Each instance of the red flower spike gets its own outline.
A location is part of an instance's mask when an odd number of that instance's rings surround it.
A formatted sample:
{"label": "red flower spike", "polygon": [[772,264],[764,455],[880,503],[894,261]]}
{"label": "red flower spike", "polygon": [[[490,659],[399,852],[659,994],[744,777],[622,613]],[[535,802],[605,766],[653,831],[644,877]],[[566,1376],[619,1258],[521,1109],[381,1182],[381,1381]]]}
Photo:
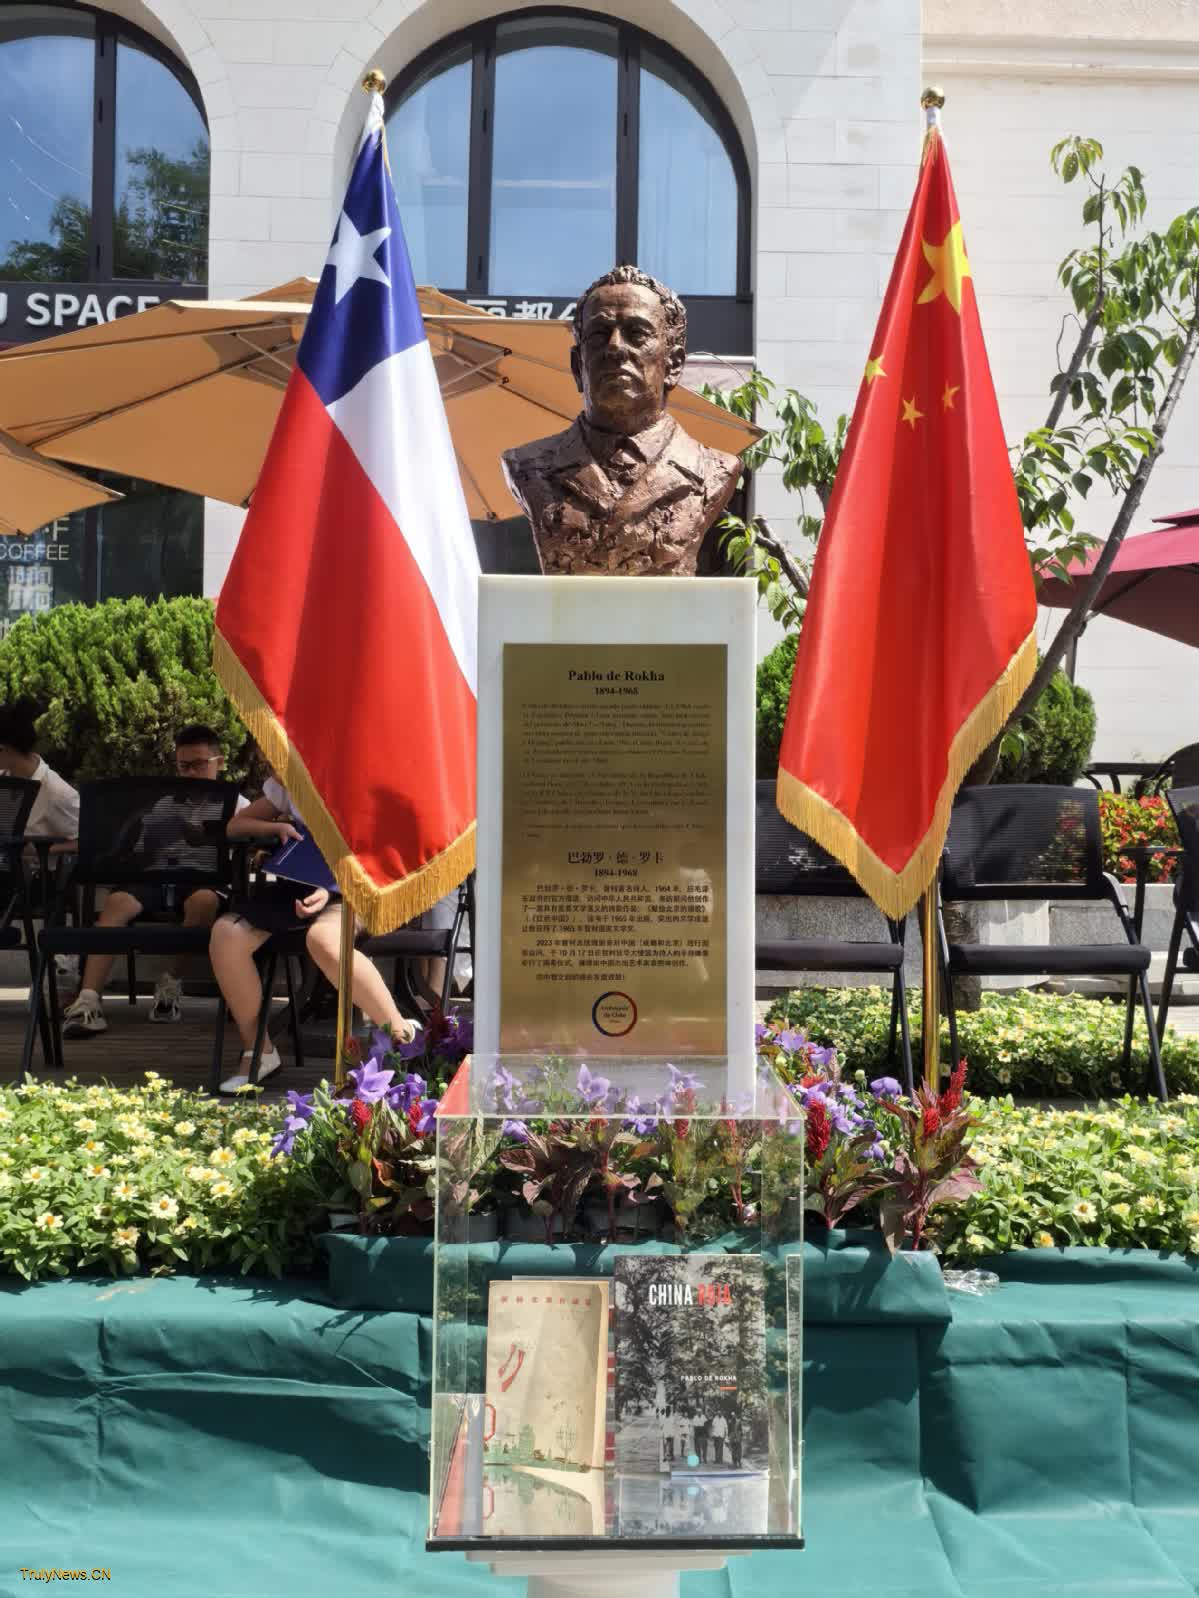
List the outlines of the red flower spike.
{"label": "red flower spike", "polygon": [[349,1106],[349,1118],[357,1131],[362,1132],[370,1122],[371,1116],[371,1110],[369,1105],[359,1099],[354,1099]]}
{"label": "red flower spike", "polygon": [[808,1160],[812,1163],[818,1162],[827,1150],[831,1135],[831,1128],[826,1107],[819,1098],[814,1098],[805,1111],[806,1123],[806,1149]]}
{"label": "red flower spike", "polygon": [[923,1133],[926,1138],[931,1138],[939,1131],[941,1122],[941,1114],[937,1103],[926,1105],[923,1111]]}
{"label": "red flower spike", "polygon": [[941,1093],[938,1103],[940,1115],[945,1118],[960,1108],[967,1072],[967,1062],[962,1060],[952,1074],[947,1088]]}

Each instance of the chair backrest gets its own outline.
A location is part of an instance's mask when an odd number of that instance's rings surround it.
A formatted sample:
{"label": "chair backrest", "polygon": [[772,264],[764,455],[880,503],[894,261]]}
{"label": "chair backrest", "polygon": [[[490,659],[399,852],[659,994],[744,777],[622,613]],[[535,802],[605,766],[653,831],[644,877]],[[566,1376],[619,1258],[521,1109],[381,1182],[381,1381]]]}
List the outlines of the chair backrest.
{"label": "chair backrest", "polygon": [[1199,785],[1199,743],[1192,743],[1177,750],[1166,762],[1173,787],[1187,789]]}
{"label": "chair backrest", "polygon": [[140,778],[108,778],[81,785],[79,835],[74,880],[80,884],[113,884],[164,881],[195,885],[221,886],[230,882],[230,850],[224,833],[238,801],[234,783],[190,778]]}
{"label": "chair backrest", "polygon": [[1199,784],[1186,787],[1177,787],[1168,791],[1166,796],[1175,819],[1184,854],[1176,890],[1176,900],[1193,916],[1199,916]]}
{"label": "chair backrest", "polygon": [[952,812],[942,869],[942,895],[946,900],[1020,898],[1094,899],[1108,897],[1103,872],[1098,796],[1094,789],[1051,785],[1002,785],[962,788]]}
{"label": "chair backrest", "polygon": [[6,925],[15,909],[19,880],[19,851],[2,848],[4,839],[22,836],[25,832],[30,813],[39,791],[39,783],[27,779],[4,777],[0,779],[0,926]]}
{"label": "chair backrest", "polygon": [[778,811],[775,800],[775,784],[771,779],[756,782],[755,853],[755,893],[816,896],[860,896],[862,891],[846,868],[806,834],[792,826]]}

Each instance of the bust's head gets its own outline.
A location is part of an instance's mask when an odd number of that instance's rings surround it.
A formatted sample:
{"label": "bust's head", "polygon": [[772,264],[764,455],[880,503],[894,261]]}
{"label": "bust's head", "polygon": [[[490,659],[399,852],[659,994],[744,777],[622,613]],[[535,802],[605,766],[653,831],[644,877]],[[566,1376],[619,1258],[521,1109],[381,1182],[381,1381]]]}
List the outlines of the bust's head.
{"label": "bust's head", "polygon": [[686,312],[680,300],[670,289],[632,265],[618,266],[595,281],[577,301],[574,317],[575,342],[571,356],[572,373],[584,399],[584,412],[589,423],[604,430],[624,434],[639,433],[662,416],[668,394],[680,377],[686,354]]}

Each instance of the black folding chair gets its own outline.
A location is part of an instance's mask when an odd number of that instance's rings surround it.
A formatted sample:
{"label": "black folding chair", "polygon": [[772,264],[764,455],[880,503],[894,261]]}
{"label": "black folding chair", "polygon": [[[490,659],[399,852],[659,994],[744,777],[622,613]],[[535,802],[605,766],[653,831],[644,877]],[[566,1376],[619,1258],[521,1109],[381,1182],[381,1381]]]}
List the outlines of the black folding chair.
{"label": "black folding chair", "polygon": [[[756,970],[866,972],[890,975],[893,992],[888,1057],[895,1060],[897,1035],[901,1041],[903,1071],[908,1092],[914,1091],[904,966],[905,923],[884,918],[888,934],[887,941],[834,941],[827,939],[757,940],[755,951]],[[791,826],[777,810],[774,781],[767,780],[756,783],[755,892],[759,894],[867,899],[847,869],[805,834]]]}
{"label": "black folding chair", "polygon": [[445,972],[438,999],[442,1012],[446,1012],[453,989],[455,959],[462,953],[474,953],[474,877],[473,872],[458,889],[457,902],[451,926],[447,928],[424,928],[414,925],[405,926],[389,933],[365,937],[357,945],[368,957],[393,961],[392,990],[401,1009],[413,1015],[418,1014],[420,994],[414,968],[418,960],[444,960]]}
{"label": "black folding chair", "polygon": [[[1091,945],[949,944],[938,908],[942,964],[947,976],[1116,976],[1128,980],[1123,1062],[1130,1065],[1135,1004],[1139,993],[1148,1031],[1149,1057],[1147,1080],[1164,1100],[1167,1095],[1147,977],[1151,951],[1140,942],[1116,880],[1103,870],[1098,795],[1093,789],[1048,785],[1001,785],[963,788],[954,806],[942,865],[941,898],[944,902],[1036,899],[1105,902],[1115,911],[1124,942]],[[951,979],[944,982],[953,1064],[960,1061]]]}
{"label": "black folding chair", "polygon": [[1175,917],[1170,939],[1157,1019],[1159,1035],[1164,1035],[1178,965],[1183,934],[1187,935],[1190,950],[1199,957],[1199,785],[1171,789],[1166,796],[1175,819],[1182,847],[1182,859],[1174,889]]}
{"label": "black folding chair", "polygon": [[[25,949],[30,967],[30,1007],[37,1005],[39,1027],[43,1049],[48,1054],[51,1045],[45,1005],[37,1003],[36,974],[37,955],[32,884],[25,851],[35,841],[26,837],[25,829],[39,790],[39,784],[31,780],[16,778],[0,778],[0,949],[13,950]],[[48,840],[42,840],[43,865],[48,857]]]}
{"label": "black folding chair", "polygon": [[[226,891],[231,883],[230,851],[224,833],[237,801],[237,789],[232,783],[189,778],[138,778],[107,779],[84,784],[80,792],[79,839],[73,865],[61,874],[38,945],[34,992],[40,1004],[44,981],[48,983],[52,1065],[63,1066],[63,1051],[54,955],[58,954],[125,953],[131,950],[161,955],[206,952],[210,929],[139,920],[123,928],[65,924],[68,905],[78,889],[91,898],[97,886],[171,884],[181,900],[200,887]],[[34,1007],[31,1003],[22,1060],[23,1070],[29,1070],[33,1051]]]}

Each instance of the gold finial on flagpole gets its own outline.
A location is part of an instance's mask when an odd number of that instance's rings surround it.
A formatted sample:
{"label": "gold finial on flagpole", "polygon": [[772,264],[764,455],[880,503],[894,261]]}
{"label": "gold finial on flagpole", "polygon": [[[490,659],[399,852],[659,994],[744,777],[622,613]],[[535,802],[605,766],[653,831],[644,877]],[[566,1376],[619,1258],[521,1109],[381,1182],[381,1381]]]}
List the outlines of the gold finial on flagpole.
{"label": "gold finial on flagpole", "polygon": [[930,85],[922,93],[920,103],[927,111],[930,107],[938,109],[942,108],[945,102],[945,93],[939,86]]}
{"label": "gold finial on flagpole", "polygon": [[920,100],[925,116],[924,152],[926,156],[930,147],[932,132],[940,129],[941,109],[945,102],[945,93],[939,86],[930,85],[923,91]]}
{"label": "gold finial on flagpole", "polygon": [[386,79],[383,73],[377,68],[373,68],[364,75],[361,86],[366,92],[382,94],[386,87]]}

